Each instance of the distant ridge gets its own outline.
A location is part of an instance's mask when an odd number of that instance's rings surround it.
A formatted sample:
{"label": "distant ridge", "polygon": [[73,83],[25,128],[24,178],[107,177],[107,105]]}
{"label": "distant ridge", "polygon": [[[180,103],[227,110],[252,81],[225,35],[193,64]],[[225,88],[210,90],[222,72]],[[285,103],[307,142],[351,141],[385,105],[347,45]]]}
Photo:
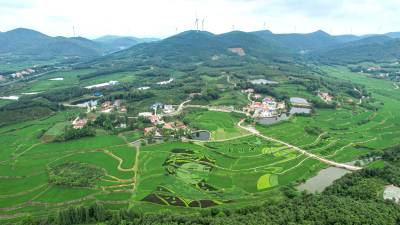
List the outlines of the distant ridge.
{"label": "distant ridge", "polygon": [[95,39],[93,39],[93,41],[104,45],[107,47],[109,51],[113,52],[129,48],[135,45],[142,43],[151,42],[160,40],[161,39],[153,38],[140,38],[124,36],[106,35]]}
{"label": "distant ridge", "polygon": [[173,61],[173,60],[186,61],[201,60],[214,58],[218,59],[220,55],[231,56],[251,57],[259,59],[291,59],[299,57],[304,57],[331,63],[348,63],[364,61],[396,60],[399,56],[399,42],[396,38],[400,37],[400,32],[394,32],[381,35],[365,35],[361,36],[351,35],[331,35],[321,30],[305,34],[294,33],[284,34],[275,34],[268,30],[250,32],[234,31],[217,35],[209,32],[189,30],[162,40],[151,38],[140,38],[108,35],[92,40],[81,37],[52,37],[30,29],[20,28],[0,33],[0,55],[19,55],[43,58],[64,57],[75,56],[85,58],[92,58],[112,54],[104,60],[140,57],[145,59],[156,58]]}
{"label": "distant ridge", "polygon": [[10,31],[0,33],[0,54],[6,54],[23,55],[41,57],[69,56],[88,57],[98,56],[102,55],[102,46],[99,45],[87,39],[83,38],[80,38],[51,37],[33,30],[22,28],[18,28]]}

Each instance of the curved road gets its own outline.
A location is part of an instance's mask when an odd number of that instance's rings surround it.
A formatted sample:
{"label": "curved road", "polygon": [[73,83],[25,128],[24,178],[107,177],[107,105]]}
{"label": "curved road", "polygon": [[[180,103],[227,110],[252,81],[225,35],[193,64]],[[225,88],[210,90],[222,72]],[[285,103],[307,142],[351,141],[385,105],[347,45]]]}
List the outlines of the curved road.
{"label": "curved road", "polygon": [[290,144],[280,140],[278,140],[274,138],[266,136],[262,134],[258,131],[255,128],[242,126],[244,119],[243,119],[236,125],[241,128],[246,130],[254,134],[255,135],[270,141],[278,142],[279,143],[294,149],[299,152],[309,157],[320,161],[326,164],[339,168],[341,168],[352,171],[356,171],[362,169],[361,167],[354,166],[336,162],[327,159],[309,152],[296,146],[294,146]]}

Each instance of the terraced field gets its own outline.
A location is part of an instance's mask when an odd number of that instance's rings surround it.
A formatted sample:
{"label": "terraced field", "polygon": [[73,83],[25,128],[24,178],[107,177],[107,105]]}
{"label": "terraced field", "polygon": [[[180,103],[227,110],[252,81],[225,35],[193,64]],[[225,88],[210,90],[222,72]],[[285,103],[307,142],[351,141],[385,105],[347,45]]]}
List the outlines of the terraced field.
{"label": "terraced field", "polygon": [[[49,213],[52,208],[56,209],[67,205],[100,201],[110,204],[125,205],[129,204],[129,199],[135,185],[135,173],[134,168],[137,151],[134,146],[126,143],[122,138],[100,133],[95,137],[60,143],[44,143],[38,136],[43,129],[52,132],[53,125],[65,121],[65,114],[60,114],[43,120],[24,123],[0,129],[2,146],[0,154],[1,158],[0,167],[0,218],[11,218],[24,215],[33,212]],[[91,187],[70,187],[51,184],[48,180],[48,168],[66,162],[81,162],[96,166],[105,170],[105,176]]]}
{"label": "terraced field", "polygon": [[254,136],[251,136],[228,141],[201,143],[189,143],[175,142],[143,147],[141,151],[140,177],[137,191],[134,200],[150,202],[162,205],[167,205],[189,207],[205,207],[227,203],[236,203],[250,200],[267,192],[276,187],[310,176],[310,172],[320,167],[320,163],[278,143],[268,142]]}
{"label": "terraced field", "polygon": [[[278,142],[270,141],[260,138],[237,126],[242,117],[232,113],[197,110],[191,110],[185,114],[183,120],[189,121],[191,127],[211,131],[211,142],[201,141],[188,142],[176,141],[137,147],[129,144],[141,137],[141,133],[134,131],[113,135],[102,130],[98,131],[96,137],[87,138],[59,143],[51,141],[53,137],[59,135],[67,123],[68,112],[59,112],[50,117],[41,120],[25,122],[0,128],[0,218],[9,220],[29,214],[38,215],[47,214],[69,205],[86,204],[96,201],[103,202],[108,208],[117,208],[123,206],[139,207],[142,211],[166,210],[171,209],[184,211],[194,209],[212,207],[236,207],[251,204],[255,201],[279,199],[282,193],[279,189],[283,186],[296,184],[312,176],[326,165]],[[360,155],[400,143],[400,113],[400,95],[399,90],[394,88],[391,82],[366,77],[360,74],[350,73],[344,68],[323,67],[331,79],[349,79],[353,82],[365,85],[371,92],[378,110],[369,109],[361,104],[345,105],[335,110],[329,109],[317,109],[315,115],[310,117],[296,116],[285,122],[269,126],[256,125],[256,129],[267,136],[283,141],[334,161],[347,162],[355,159]],[[85,187],[58,185],[49,181],[49,169],[70,162],[75,162],[104,170],[104,175],[93,184]],[[370,166],[382,166],[379,161]],[[245,97],[238,93],[238,99]]]}
{"label": "terraced field", "polygon": [[[344,68],[340,68],[324,67],[325,71],[333,78],[338,78],[365,85],[367,89],[371,91],[379,109],[375,111],[356,105],[351,108],[345,107],[334,110],[323,109],[317,110],[316,116],[310,117],[295,117],[288,121],[269,127],[258,126],[257,129],[267,135],[284,141],[307,150],[311,152],[336,161],[345,162],[350,161],[356,157],[371,151],[384,148],[398,144],[400,141],[400,131],[398,128],[400,124],[400,114],[396,113],[400,110],[399,99],[400,101],[400,94],[399,90],[395,89],[390,82],[383,80],[365,77],[364,75],[349,72]],[[310,134],[304,131],[306,127],[317,127],[322,130],[320,134]]]}

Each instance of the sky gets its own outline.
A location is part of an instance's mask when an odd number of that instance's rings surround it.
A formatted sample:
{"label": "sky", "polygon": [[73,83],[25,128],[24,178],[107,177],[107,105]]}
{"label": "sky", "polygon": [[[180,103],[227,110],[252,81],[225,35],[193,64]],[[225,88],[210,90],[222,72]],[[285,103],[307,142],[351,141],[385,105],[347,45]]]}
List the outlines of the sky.
{"label": "sky", "polygon": [[367,34],[400,31],[400,0],[0,0],[0,28],[2,32],[21,27],[33,29],[52,36],[74,36],[74,29],[76,36],[93,38],[108,34],[115,35],[164,38],[186,30],[194,29],[196,16],[199,20],[200,30],[204,18],[204,30],[216,33],[224,33],[234,30],[251,31],[267,29],[275,33],[305,33],[322,30],[332,34]]}

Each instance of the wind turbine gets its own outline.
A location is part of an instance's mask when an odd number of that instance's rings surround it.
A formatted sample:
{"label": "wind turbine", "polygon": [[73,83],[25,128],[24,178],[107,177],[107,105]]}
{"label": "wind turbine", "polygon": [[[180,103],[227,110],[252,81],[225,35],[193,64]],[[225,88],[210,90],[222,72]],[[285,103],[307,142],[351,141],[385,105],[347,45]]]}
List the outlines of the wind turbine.
{"label": "wind turbine", "polygon": [[198,33],[199,29],[199,20],[197,15],[196,13],[195,25],[195,29]]}
{"label": "wind turbine", "polygon": [[73,37],[76,37],[75,29],[74,25],[72,28],[73,30]]}
{"label": "wind turbine", "polygon": [[202,31],[204,31],[204,27],[205,19],[203,17],[202,22]]}

